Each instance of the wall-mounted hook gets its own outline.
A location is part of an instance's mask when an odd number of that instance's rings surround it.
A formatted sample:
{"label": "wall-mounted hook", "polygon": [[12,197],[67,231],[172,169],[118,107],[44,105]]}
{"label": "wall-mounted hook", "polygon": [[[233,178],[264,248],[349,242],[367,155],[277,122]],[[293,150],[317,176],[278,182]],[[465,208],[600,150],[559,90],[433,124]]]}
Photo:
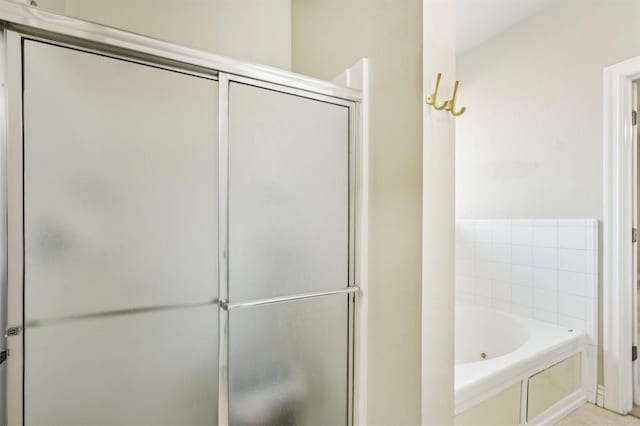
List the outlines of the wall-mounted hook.
{"label": "wall-mounted hook", "polygon": [[433,106],[434,109],[438,110],[442,110],[446,108],[448,104],[448,101],[443,102],[442,105],[437,105],[438,101],[437,98],[440,84],[442,76],[442,72],[437,74],[435,89],[434,91],[426,97],[426,104]]}
{"label": "wall-mounted hook", "polygon": [[454,116],[459,116],[465,113],[466,109],[466,107],[459,108],[461,109],[457,111],[455,111],[455,106],[459,85],[459,81],[455,81],[452,98],[446,102],[447,106],[446,105],[446,110],[450,112]]}

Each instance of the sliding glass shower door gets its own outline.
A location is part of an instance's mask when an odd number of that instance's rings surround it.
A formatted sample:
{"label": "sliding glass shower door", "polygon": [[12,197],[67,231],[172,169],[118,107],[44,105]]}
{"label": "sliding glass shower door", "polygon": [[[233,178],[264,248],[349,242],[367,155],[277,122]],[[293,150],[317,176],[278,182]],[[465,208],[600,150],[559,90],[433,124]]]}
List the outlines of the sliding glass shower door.
{"label": "sliding glass shower door", "polygon": [[349,374],[349,294],[334,293],[348,288],[350,281],[349,109],[343,106],[239,82],[230,82],[228,127],[229,177],[229,377],[230,425],[338,425],[347,423]]}
{"label": "sliding glass shower door", "polygon": [[24,161],[24,354],[24,409],[26,425],[213,425],[217,421],[218,353],[218,236],[218,82],[209,79],[34,41],[23,42]]}
{"label": "sliding glass shower door", "polygon": [[24,308],[8,307],[23,316],[21,341],[24,364],[9,371],[18,371],[21,396],[11,407],[27,426],[253,425],[348,425],[353,419],[355,300],[355,161],[352,126],[353,102],[251,79],[163,61],[156,62],[25,38],[20,38],[21,78],[22,141],[11,137],[9,187],[23,198],[17,203],[9,196],[9,225],[25,258],[14,256],[9,287]]}

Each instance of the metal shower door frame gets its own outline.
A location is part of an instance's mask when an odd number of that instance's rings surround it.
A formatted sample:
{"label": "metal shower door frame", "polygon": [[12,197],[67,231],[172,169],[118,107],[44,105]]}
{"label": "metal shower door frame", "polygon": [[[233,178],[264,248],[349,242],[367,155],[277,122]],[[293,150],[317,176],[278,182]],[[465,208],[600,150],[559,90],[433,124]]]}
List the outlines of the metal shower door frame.
{"label": "metal shower door frame", "polygon": [[[252,304],[279,303],[284,301],[342,293],[349,296],[348,353],[348,424],[359,424],[358,407],[364,406],[356,396],[358,376],[366,373],[359,370],[358,358],[367,350],[359,344],[361,340],[358,313],[362,299],[356,274],[367,262],[358,258],[356,233],[367,231],[358,227],[359,217],[366,213],[366,206],[360,204],[359,188],[364,184],[359,175],[363,161],[360,130],[361,96],[359,91],[272,68],[249,64],[70,18],[63,17],[33,8],[0,0],[0,57],[3,63],[0,78],[5,110],[0,116],[6,132],[0,132],[0,208],[6,222],[0,226],[0,250],[4,249],[7,258],[0,258],[0,302],[5,301],[6,323],[0,325],[11,327],[14,333],[5,340],[10,355],[6,364],[6,418],[9,425],[24,425],[24,299],[24,234],[22,84],[22,44],[24,39],[31,39],[129,61],[219,80],[219,259],[219,347],[218,424],[225,425],[229,422],[228,402],[228,322],[230,310]],[[233,304],[228,299],[228,87],[231,82],[238,82],[310,99],[345,106],[349,112],[349,281],[344,289],[327,292],[308,293]]]}
{"label": "metal shower door frame", "polygon": [[[357,199],[356,186],[359,154],[357,150],[357,103],[353,101],[332,97],[278,84],[220,72],[219,76],[219,112],[220,116],[219,131],[219,198],[218,203],[220,207],[219,220],[219,292],[220,301],[219,334],[220,338],[219,357],[219,425],[229,425],[229,367],[228,363],[229,337],[229,314],[231,310],[266,304],[283,303],[292,301],[338,294],[353,295],[348,300],[348,348],[347,361],[348,365],[347,424],[355,424],[355,387],[357,372],[355,359],[356,347],[356,311],[360,302],[357,296],[361,288],[356,284],[356,225]],[[290,95],[302,97],[314,101],[324,102],[345,107],[349,109],[349,170],[348,174],[349,216],[348,282],[344,289],[328,291],[310,292],[277,297],[270,297],[234,303],[229,300],[228,258],[229,248],[229,224],[228,220],[229,204],[229,87],[230,83],[239,83]]]}

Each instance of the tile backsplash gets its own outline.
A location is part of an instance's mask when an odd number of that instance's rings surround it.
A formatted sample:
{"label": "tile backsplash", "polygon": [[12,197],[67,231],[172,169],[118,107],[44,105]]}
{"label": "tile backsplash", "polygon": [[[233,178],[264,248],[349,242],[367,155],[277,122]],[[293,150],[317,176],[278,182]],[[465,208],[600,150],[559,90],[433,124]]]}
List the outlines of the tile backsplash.
{"label": "tile backsplash", "polygon": [[[559,219],[555,220],[498,219],[494,220],[456,220],[456,299],[458,303],[474,304],[509,312],[570,328],[585,330],[589,339],[589,363],[594,365],[597,352],[597,341],[598,223],[596,219]],[[595,398],[595,389],[588,389],[589,399]]]}

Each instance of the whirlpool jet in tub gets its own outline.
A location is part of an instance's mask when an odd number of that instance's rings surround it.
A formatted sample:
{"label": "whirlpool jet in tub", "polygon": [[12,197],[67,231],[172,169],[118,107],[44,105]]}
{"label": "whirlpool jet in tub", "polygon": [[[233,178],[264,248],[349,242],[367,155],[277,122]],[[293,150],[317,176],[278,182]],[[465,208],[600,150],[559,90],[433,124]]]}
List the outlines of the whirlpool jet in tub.
{"label": "whirlpool jet in tub", "polygon": [[456,365],[500,357],[514,351],[523,345],[529,338],[529,330],[524,323],[512,316],[495,311],[466,307],[461,307],[456,310],[455,359]]}

